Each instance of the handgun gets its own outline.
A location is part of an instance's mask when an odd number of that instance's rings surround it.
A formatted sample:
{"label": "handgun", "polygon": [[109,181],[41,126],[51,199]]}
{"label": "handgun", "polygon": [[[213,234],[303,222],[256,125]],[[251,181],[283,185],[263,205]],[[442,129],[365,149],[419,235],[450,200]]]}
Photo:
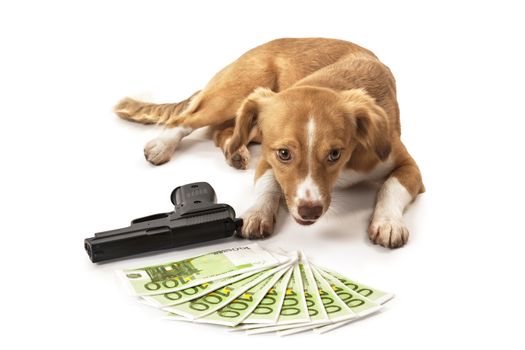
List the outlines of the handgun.
{"label": "handgun", "polygon": [[97,233],[91,238],[85,238],[84,247],[93,263],[148,252],[178,247],[233,236],[242,226],[242,218],[237,218],[234,209],[226,204],[217,204],[215,192],[211,185],[205,182],[196,182],[177,187],[171,192],[171,201],[175,207],[173,212],[155,214],[132,220],[129,227]]}

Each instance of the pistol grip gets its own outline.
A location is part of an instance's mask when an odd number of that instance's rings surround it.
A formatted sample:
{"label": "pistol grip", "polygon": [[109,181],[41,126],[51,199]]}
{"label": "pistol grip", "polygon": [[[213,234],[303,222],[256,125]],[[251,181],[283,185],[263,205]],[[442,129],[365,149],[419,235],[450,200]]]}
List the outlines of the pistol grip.
{"label": "pistol grip", "polygon": [[182,216],[185,213],[204,208],[212,204],[216,203],[216,195],[212,186],[206,182],[196,182],[177,187],[171,192],[171,200],[175,207],[175,212]]}

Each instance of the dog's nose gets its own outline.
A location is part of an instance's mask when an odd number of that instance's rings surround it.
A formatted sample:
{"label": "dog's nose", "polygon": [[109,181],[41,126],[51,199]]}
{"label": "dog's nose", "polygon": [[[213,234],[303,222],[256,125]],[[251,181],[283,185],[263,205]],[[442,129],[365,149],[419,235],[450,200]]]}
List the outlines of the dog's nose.
{"label": "dog's nose", "polygon": [[322,206],[317,204],[312,204],[314,205],[302,205],[298,207],[298,213],[304,221],[305,220],[317,220],[321,215],[323,211],[323,207]]}

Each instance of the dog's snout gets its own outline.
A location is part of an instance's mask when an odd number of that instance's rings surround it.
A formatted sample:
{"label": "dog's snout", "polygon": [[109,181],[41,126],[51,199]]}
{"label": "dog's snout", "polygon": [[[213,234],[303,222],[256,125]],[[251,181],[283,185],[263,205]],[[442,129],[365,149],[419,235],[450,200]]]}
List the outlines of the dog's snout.
{"label": "dog's snout", "polygon": [[298,208],[298,213],[303,220],[316,220],[321,216],[323,211],[323,207],[321,205],[317,204],[312,204],[314,205],[300,205]]}

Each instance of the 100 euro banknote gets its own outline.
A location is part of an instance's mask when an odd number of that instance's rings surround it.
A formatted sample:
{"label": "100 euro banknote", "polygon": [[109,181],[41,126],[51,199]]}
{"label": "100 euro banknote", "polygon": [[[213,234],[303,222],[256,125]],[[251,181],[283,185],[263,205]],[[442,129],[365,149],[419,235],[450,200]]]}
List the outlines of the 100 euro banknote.
{"label": "100 euro banknote", "polygon": [[324,333],[368,316],[381,308],[382,304],[391,299],[393,295],[357,282],[339,273],[310,263],[304,254],[282,252],[278,254],[265,250],[254,244],[218,251],[168,263],[120,271],[119,275],[140,302],[169,312],[167,319],[180,321],[216,324],[226,326],[231,330],[246,330],[248,334],[276,332],[280,335],[289,335],[313,329],[317,333]]}
{"label": "100 euro banknote", "polygon": [[283,266],[279,266],[269,270],[263,271],[212,292],[200,298],[184,303],[164,308],[165,311],[177,314],[194,320],[208,315],[227,305],[237,298],[240,295],[285,267]]}
{"label": "100 euro banknote", "polygon": [[288,269],[289,268],[283,268],[256,285],[255,285],[240,295],[230,303],[211,314],[196,320],[199,322],[217,324],[229,326],[235,326],[240,323],[253,312],[263,299],[269,290],[272,288]]}
{"label": "100 euro banknote", "polygon": [[[376,290],[369,287],[365,288],[359,288],[359,285],[346,286],[343,282],[331,275],[315,266],[312,269],[322,291],[322,294],[331,295],[330,299],[335,300],[337,299],[342,302],[347,306],[345,313],[349,310],[352,315],[344,316],[335,316],[334,314],[341,312],[332,312],[337,309],[331,309],[335,306],[331,301],[324,303],[330,317],[330,322],[319,325],[304,325],[292,328],[285,329],[275,329],[281,331],[279,335],[289,335],[313,329],[318,333],[324,333],[332,330],[369,315],[379,310],[381,306],[355,291],[354,289],[363,290],[366,295],[373,295]],[[376,295],[380,295],[379,291]],[[389,294],[382,292],[386,295]]]}
{"label": "100 euro banknote", "polygon": [[[284,274],[266,294],[254,310],[247,318],[243,320],[243,325],[258,325],[273,324],[277,322],[286,293],[287,288],[293,272],[293,268],[289,268]],[[236,328],[239,330],[243,330],[243,326]]]}
{"label": "100 euro banknote", "polygon": [[[330,322],[317,287],[317,284],[309,264],[304,254],[301,254],[301,261],[298,265],[301,275],[306,303],[307,308],[310,319],[311,320],[305,324],[312,325],[321,325]],[[283,330],[300,327],[304,327],[305,323],[288,323],[282,324],[266,325],[255,327],[249,325],[244,329],[249,329],[247,333],[250,334],[257,334]]]}
{"label": "100 euro banknote", "polygon": [[161,308],[181,304],[201,297],[225,286],[236,282],[251,276],[262,271],[259,269],[257,270],[251,271],[241,274],[213,281],[209,281],[195,286],[176,291],[161,294],[141,296],[149,305]]}
{"label": "100 euro banknote", "polygon": [[393,298],[394,294],[385,292],[378,289],[374,288],[368,286],[350,279],[344,276],[339,273],[324,267],[315,266],[322,276],[329,279],[335,278],[345,285],[347,287],[364,297],[378,304],[383,304]]}
{"label": "100 euro banknote", "polygon": [[134,295],[146,295],[163,294],[180,290],[199,285],[208,281],[212,281],[260,269],[268,268],[286,263],[289,258],[271,253],[261,248],[255,243],[250,245],[222,250],[182,260],[159,265],[150,266],[134,269],[126,269],[118,272],[119,277],[124,280],[126,284]]}

